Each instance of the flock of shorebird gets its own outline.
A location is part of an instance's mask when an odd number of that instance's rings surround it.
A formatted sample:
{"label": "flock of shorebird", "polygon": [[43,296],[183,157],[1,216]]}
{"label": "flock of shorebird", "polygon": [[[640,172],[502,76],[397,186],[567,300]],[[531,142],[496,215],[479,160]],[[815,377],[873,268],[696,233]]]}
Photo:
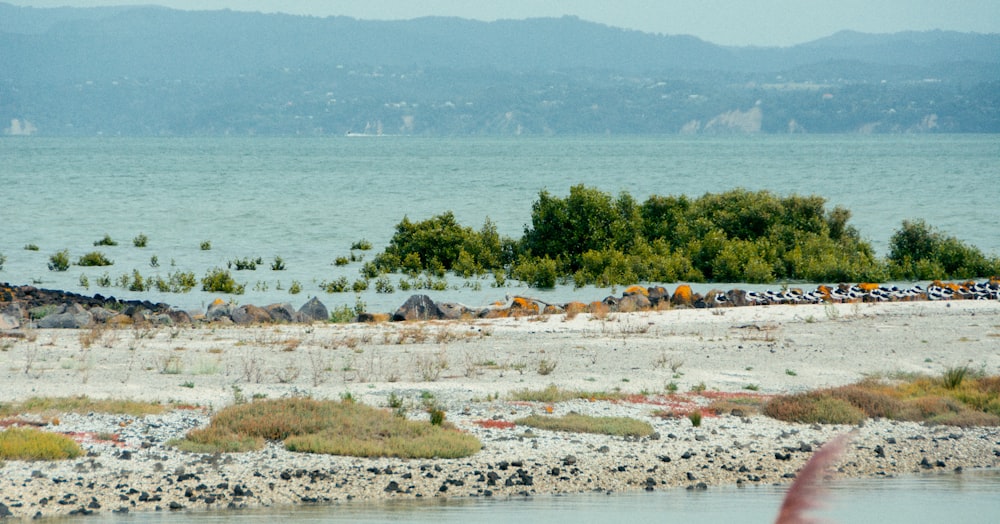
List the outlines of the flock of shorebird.
{"label": "flock of shorebird", "polygon": [[[886,302],[928,300],[932,301],[957,299],[976,300],[1000,300],[1000,279],[995,277],[985,282],[973,282],[955,283],[935,281],[926,286],[914,285],[910,287],[886,286],[867,283],[833,286],[821,285],[814,291],[806,292],[797,288],[778,291],[747,291],[745,297],[746,301],[752,305],[785,304],[818,304],[828,302],[842,303],[849,302]],[[723,303],[731,299],[724,293],[720,293],[714,297],[717,302]]]}

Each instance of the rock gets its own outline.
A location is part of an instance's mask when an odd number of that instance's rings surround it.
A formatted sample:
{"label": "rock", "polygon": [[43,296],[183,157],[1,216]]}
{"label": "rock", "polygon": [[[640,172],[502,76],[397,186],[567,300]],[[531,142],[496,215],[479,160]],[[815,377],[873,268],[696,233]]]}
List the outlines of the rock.
{"label": "rock", "polygon": [[656,286],[647,288],[647,297],[654,308],[662,302],[667,302],[670,298],[670,293],[666,289],[661,286]]}
{"label": "rock", "polygon": [[15,516],[13,514],[5,504],[1,503],[0,504],[0,519],[5,518],[11,517]]}
{"label": "rock", "polygon": [[423,320],[438,319],[443,318],[443,314],[437,304],[426,295],[412,295],[392,316],[393,321]]}
{"label": "rock", "polygon": [[187,312],[178,310],[170,310],[167,314],[172,320],[174,324],[190,324],[192,320],[191,316]]}
{"label": "rock", "polygon": [[290,304],[286,303],[281,303],[279,304],[271,304],[263,308],[270,316],[271,321],[278,323],[284,323],[297,322],[300,316]]}
{"label": "rock", "polygon": [[219,320],[224,317],[228,319],[230,318],[231,310],[231,305],[218,299],[211,303],[206,313],[206,319],[211,322]]}
{"label": "rock", "polygon": [[16,317],[12,315],[5,313],[0,313],[0,330],[9,330],[18,329],[21,325],[20,317]]}
{"label": "rock", "polygon": [[250,304],[246,304],[238,307],[232,310],[230,316],[235,323],[243,325],[271,323],[271,316],[265,309]]}
{"label": "rock", "polygon": [[693,304],[693,292],[690,285],[684,284],[677,287],[670,299],[671,304],[675,306],[684,306],[691,307]]}
{"label": "rock", "polygon": [[468,312],[468,309],[463,305],[455,303],[439,303],[438,307],[441,312],[443,319],[452,320],[456,320],[462,318],[462,316]]}
{"label": "rock", "polygon": [[749,302],[746,297],[746,291],[739,289],[732,289],[726,292],[726,296],[729,304],[735,307],[741,307],[748,306]]}
{"label": "rock", "polygon": [[77,329],[91,326],[94,322],[93,318],[87,311],[80,313],[63,313],[47,315],[38,322],[38,327],[46,329],[56,328],[69,329]]}
{"label": "rock", "polygon": [[298,311],[301,316],[302,321],[308,322],[313,321],[325,321],[329,320],[330,316],[329,312],[324,304],[315,297],[313,297],[303,305]]}
{"label": "rock", "polygon": [[98,306],[90,309],[89,311],[94,320],[99,323],[106,323],[110,319],[116,316],[118,313],[112,310],[107,309],[103,307]]}
{"label": "rock", "polygon": [[622,312],[630,312],[649,309],[652,305],[651,301],[643,294],[633,294],[625,296],[619,301],[618,310]]}

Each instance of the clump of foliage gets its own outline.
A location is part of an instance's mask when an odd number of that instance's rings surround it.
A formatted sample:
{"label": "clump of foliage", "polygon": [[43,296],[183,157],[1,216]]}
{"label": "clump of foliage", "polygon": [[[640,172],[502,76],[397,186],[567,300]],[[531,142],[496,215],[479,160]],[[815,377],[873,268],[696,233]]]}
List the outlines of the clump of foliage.
{"label": "clump of foliage", "polygon": [[447,271],[453,271],[463,277],[485,274],[496,268],[501,268],[512,261],[513,243],[499,235],[494,224],[488,218],[479,231],[458,224],[452,212],[448,212],[414,224],[406,216],[396,227],[396,231],[385,251],[375,257],[375,266],[384,271],[400,271],[414,275],[424,271],[441,277]]}
{"label": "clump of foliage", "polygon": [[962,279],[996,275],[1000,275],[1000,257],[987,257],[976,247],[967,245],[956,238],[945,234],[926,224],[922,219],[912,221],[903,221],[901,229],[896,231],[891,238],[888,259],[893,278],[915,280],[952,279]]}
{"label": "clump of foliage", "polygon": [[114,264],[114,262],[106,257],[102,252],[94,251],[81,256],[77,261],[77,265],[82,266],[109,266]]}
{"label": "clump of foliage", "polygon": [[245,270],[256,270],[258,265],[264,264],[261,257],[254,258],[244,257],[245,258],[232,260],[227,263],[227,267],[230,269],[234,269],[238,271]]}
{"label": "clump of foliage", "polygon": [[58,460],[75,458],[82,455],[83,451],[78,444],[65,435],[48,432],[33,428],[24,428],[12,427],[0,432],[0,459],[23,460]]}
{"label": "clump of foliage", "polygon": [[649,436],[654,432],[654,428],[649,424],[639,420],[626,417],[596,417],[574,413],[570,413],[566,415],[555,417],[551,416],[533,415],[515,420],[515,424],[556,431],[592,433],[619,436],[630,436],[634,437]]}
{"label": "clump of foliage", "polygon": [[39,251],[39,248],[40,249],[38,245],[33,243],[29,243],[24,246],[24,250],[33,251]]}
{"label": "clump of foliage", "polygon": [[354,250],[366,251],[372,249],[372,243],[366,239],[362,239],[351,244],[350,250]]}
{"label": "clump of foliage", "polygon": [[875,379],[867,379],[855,384],[774,398],[764,405],[763,414],[783,421],[810,423],[857,424],[869,417],[879,417],[897,420],[960,426],[1000,426],[1000,376],[969,377],[967,368],[948,369],[940,378],[922,377],[891,384]]}
{"label": "clump of foliage", "polygon": [[202,291],[211,292],[217,292],[233,294],[243,294],[245,289],[245,284],[240,284],[236,282],[229,271],[219,268],[215,268],[210,270],[202,280]]}
{"label": "clump of foliage", "polygon": [[480,231],[459,225],[450,212],[415,223],[404,217],[388,247],[374,259],[380,269],[414,275],[424,272],[438,276],[449,270],[465,278],[490,273],[514,278],[543,289],[571,279],[575,285],[625,285],[643,281],[678,281],[773,282],[778,280],[833,281],[883,281],[889,276],[886,263],[876,258],[873,249],[848,222],[851,213],[842,207],[826,210],[824,198],[816,196],[778,196],[766,191],[735,190],[696,198],[651,196],[642,204],[626,193],[615,196],[578,184],[564,198],[542,191],[532,207],[531,220],[520,240],[500,237],[489,220]]}
{"label": "clump of foliage", "polygon": [[281,271],[287,269],[283,259],[279,256],[275,256],[274,260],[271,265],[271,270],[276,271]]}
{"label": "clump of foliage", "polygon": [[366,457],[433,458],[457,458],[470,456],[481,448],[481,444],[474,436],[458,431],[448,423],[433,425],[428,422],[410,421],[395,415],[390,411],[377,409],[352,401],[323,401],[306,398],[290,398],[277,400],[263,400],[229,407],[216,414],[208,427],[190,431],[185,439],[174,443],[179,449],[201,453],[212,452],[241,451],[262,448],[264,440],[281,440],[289,451]]}
{"label": "clump of foliage", "polygon": [[50,256],[48,266],[49,270],[56,271],[67,271],[70,265],[69,251],[64,249]]}
{"label": "clump of foliage", "polygon": [[200,244],[200,250],[205,251],[211,250],[212,248],[211,241],[202,241]]}
{"label": "clump of foliage", "polygon": [[143,248],[147,247],[148,242],[148,238],[145,234],[141,233],[132,239],[134,247]]}
{"label": "clump of foliage", "polygon": [[93,243],[94,246],[116,246],[119,244],[111,238],[109,234],[105,234],[105,235],[102,239],[98,240]]}
{"label": "clump of foliage", "polygon": [[4,269],[3,268],[3,266],[7,259],[1,252],[0,255],[0,270]]}

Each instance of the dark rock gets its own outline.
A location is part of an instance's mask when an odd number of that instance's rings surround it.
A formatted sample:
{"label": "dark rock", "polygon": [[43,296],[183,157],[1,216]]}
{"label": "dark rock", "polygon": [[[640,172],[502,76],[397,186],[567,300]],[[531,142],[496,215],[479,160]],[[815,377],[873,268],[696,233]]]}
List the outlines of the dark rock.
{"label": "dark rock", "polygon": [[174,324],[190,324],[192,320],[191,316],[187,312],[179,310],[171,310],[166,313],[170,317]]}
{"label": "dark rock", "polygon": [[94,324],[94,320],[89,312],[85,311],[81,313],[71,313],[69,312],[57,314],[50,314],[38,321],[38,327],[45,329],[59,328],[60,329],[76,329],[88,327]]}
{"label": "dark rock", "polygon": [[268,314],[272,322],[283,323],[297,322],[300,317],[293,307],[287,303],[283,303],[279,304],[271,304],[263,308]]}
{"label": "dark rock", "polygon": [[662,302],[667,302],[670,298],[670,292],[661,286],[656,286],[647,288],[648,295],[647,297],[654,308]]}
{"label": "dark rock", "polygon": [[173,511],[179,510],[184,508],[184,506],[179,503],[175,501],[173,501],[169,503],[169,509]]}
{"label": "dark rock", "polygon": [[726,292],[727,301],[733,306],[738,307],[742,307],[750,305],[746,297],[746,291],[739,289],[732,289]]}
{"label": "dark rock", "polygon": [[329,320],[330,315],[325,305],[315,297],[313,297],[303,305],[297,312],[302,316],[301,320],[306,322],[313,321],[325,321]]}
{"label": "dark rock", "polygon": [[577,463],[577,459],[576,457],[572,455],[568,455],[562,459],[562,464],[565,466],[571,466],[576,464]]}
{"label": "dark rock", "polygon": [[692,481],[697,480],[697,477],[691,472],[687,472],[686,474],[687,480]]}
{"label": "dark rock", "polygon": [[117,312],[99,306],[90,309],[89,311],[92,317],[96,322],[100,323],[104,323],[118,314]]}
{"label": "dark rock", "polygon": [[399,492],[400,490],[399,485],[397,481],[390,481],[386,487],[384,489],[385,492]]}
{"label": "dark rock", "polygon": [[443,318],[443,314],[437,304],[427,295],[412,295],[392,316],[393,321],[429,320]]}
{"label": "dark rock", "polygon": [[881,458],[885,458],[885,453],[884,449],[881,445],[877,445],[874,449],[874,450],[876,457]]}
{"label": "dark rock", "polygon": [[5,504],[1,503],[0,504],[0,518],[4,518],[13,517],[13,514]]}

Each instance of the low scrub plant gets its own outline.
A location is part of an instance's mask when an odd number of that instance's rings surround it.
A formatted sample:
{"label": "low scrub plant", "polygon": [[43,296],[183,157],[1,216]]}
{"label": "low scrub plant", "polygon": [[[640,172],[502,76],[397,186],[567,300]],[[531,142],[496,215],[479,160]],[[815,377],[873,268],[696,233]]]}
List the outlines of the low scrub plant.
{"label": "low scrub plant", "polygon": [[516,424],[542,429],[568,432],[601,434],[624,437],[629,436],[633,437],[648,436],[654,432],[654,428],[648,423],[628,417],[596,417],[574,413],[557,417],[538,415],[533,415],[515,420]]}
{"label": "low scrub plant", "polygon": [[763,406],[762,413],[781,420],[808,423],[856,424],[869,417],[880,417],[889,419],[961,426],[1000,426],[1000,377],[969,377],[951,368],[940,377],[915,377],[888,383],[873,378],[840,387],[772,398]]}
{"label": "low scrub plant", "polygon": [[354,401],[323,401],[306,398],[288,398],[276,400],[263,400],[229,407],[216,414],[208,427],[189,432],[185,439],[172,443],[180,449],[201,452],[223,452],[236,450],[261,449],[265,440],[283,441],[289,451],[366,457],[430,458],[458,458],[470,456],[481,448],[481,444],[474,436],[458,431],[443,421],[441,425],[403,419],[386,410],[377,409]]}
{"label": "low scrub plant", "polygon": [[86,267],[99,266],[109,266],[114,264],[114,262],[106,257],[103,253],[96,251],[80,256],[77,262],[77,265]]}
{"label": "low scrub plant", "polygon": [[132,239],[134,247],[143,248],[147,247],[148,242],[148,238],[145,234],[141,233]]}
{"label": "low scrub plant", "polygon": [[216,292],[234,294],[240,295],[244,293],[245,288],[245,284],[240,284],[236,282],[229,271],[218,268],[214,268],[207,273],[202,279],[202,290],[208,292]]}
{"label": "low scrub plant", "polygon": [[70,265],[69,251],[64,249],[64,250],[59,251],[50,256],[48,266],[49,270],[54,271],[67,271]]}
{"label": "low scrub plant", "polygon": [[64,435],[48,432],[33,428],[24,428],[12,427],[0,432],[0,459],[36,461],[37,460],[55,460],[72,459],[83,455],[83,451],[78,444],[68,437]]}
{"label": "low scrub plant", "polygon": [[94,246],[116,246],[119,244],[111,238],[107,233],[103,238],[93,243]]}

